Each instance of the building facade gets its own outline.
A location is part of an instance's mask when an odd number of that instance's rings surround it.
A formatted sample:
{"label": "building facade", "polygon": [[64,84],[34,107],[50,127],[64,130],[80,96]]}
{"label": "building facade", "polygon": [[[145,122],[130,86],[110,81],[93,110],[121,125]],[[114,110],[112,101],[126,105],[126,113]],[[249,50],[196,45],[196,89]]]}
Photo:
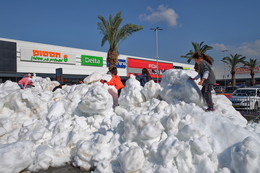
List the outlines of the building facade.
{"label": "building facade", "polygon": [[[0,58],[1,62],[0,69],[0,83],[4,82],[7,80],[17,81],[27,73],[34,73],[38,76],[45,77],[49,77],[52,79],[62,78],[63,82],[68,83],[76,83],[84,78],[94,72],[106,73],[108,70],[108,65],[106,61],[107,52],[96,51],[73,48],[46,44],[23,41],[3,38],[0,38]],[[127,79],[130,74],[141,73],[142,68],[147,68],[153,78],[161,78],[164,71],[172,68],[183,69],[193,69],[193,65],[159,60],[133,56],[120,54],[119,57],[119,61],[117,65],[118,71],[118,75],[125,79]]]}

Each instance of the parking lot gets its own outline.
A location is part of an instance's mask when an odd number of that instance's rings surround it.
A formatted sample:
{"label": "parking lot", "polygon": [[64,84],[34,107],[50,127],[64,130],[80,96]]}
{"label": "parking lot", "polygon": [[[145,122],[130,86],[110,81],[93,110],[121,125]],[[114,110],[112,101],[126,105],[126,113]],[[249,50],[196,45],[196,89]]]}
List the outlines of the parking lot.
{"label": "parking lot", "polygon": [[243,116],[244,117],[248,120],[246,121],[253,121],[257,123],[259,123],[260,121],[260,112],[251,112],[243,111],[239,111]]}
{"label": "parking lot", "polygon": [[256,107],[256,103],[257,103],[255,98],[250,98],[250,97],[246,99],[240,99],[230,98],[230,99],[232,102],[233,107],[238,111],[249,121],[253,121],[258,123],[260,118],[260,108],[258,104]]}
{"label": "parking lot", "polygon": [[225,95],[232,103],[233,107],[237,110],[249,121],[259,122],[260,116],[260,88],[256,87],[250,87],[248,88],[231,88],[235,90],[235,91],[224,93],[219,93]]}

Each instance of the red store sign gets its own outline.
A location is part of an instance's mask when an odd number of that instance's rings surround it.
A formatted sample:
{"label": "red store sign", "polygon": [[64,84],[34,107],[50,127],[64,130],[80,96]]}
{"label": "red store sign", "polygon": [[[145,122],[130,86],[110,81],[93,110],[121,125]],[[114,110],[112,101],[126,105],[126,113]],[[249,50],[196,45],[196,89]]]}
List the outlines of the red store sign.
{"label": "red store sign", "polygon": [[[156,61],[140,60],[141,59],[128,58],[128,68],[138,68],[142,69],[143,68],[147,68],[153,78],[157,77],[157,63]],[[158,62],[158,77],[160,77],[161,79],[162,75],[161,74],[165,71],[169,69],[173,69],[173,65],[172,63],[168,63]],[[129,75],[132,73],[127,74]]]}
{"label": "red store sign", "polygon": [[[240,67],[241,68],[236,68],[236,74],[250,74],[250,70],[248,68]],[[258,66],[259,67],[255,67],[254,72],[256,73],[260,73],[260,67]]]}

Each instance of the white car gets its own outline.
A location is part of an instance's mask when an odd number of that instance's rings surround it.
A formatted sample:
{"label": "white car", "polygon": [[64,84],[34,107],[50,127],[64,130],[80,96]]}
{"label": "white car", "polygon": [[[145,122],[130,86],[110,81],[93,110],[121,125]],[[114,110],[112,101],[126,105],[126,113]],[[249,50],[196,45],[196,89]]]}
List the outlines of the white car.
{"label": "white car", "polygon": [[260,88],[240,88],[233,92],[231,99],[229,98],[232,103],[232,104],[235,109],[246,110],[250,110],[259,111],[260,105]]}

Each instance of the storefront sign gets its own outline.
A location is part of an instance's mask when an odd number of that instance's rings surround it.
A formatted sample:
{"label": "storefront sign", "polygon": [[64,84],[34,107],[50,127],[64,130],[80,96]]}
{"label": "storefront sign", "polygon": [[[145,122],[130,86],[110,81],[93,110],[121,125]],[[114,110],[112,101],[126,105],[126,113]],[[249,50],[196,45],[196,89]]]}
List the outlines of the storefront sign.
{"label": "storefront sign", "polygon": [[173,65],[173,68],[176,69],[185,69],[181,66],[177,66]]}
{"label": "storefront sign", "polygon": [[[157,77],[157,73],[159,78],[163,77],[162,76],[162,73],[169,69],[173,69],[173,64],[171,63],[167,63],[152,61],[137,59],[132,58],[128,58],[128,68],[132,70],[127,71],[129,72],[128,75],[129,75],[136,72],[134,72],[135,70],[133,69],[139,69],[139,71],[143,68],[147,68],[151,75],[151,77]],[[157,63],[158,65],[158,72],[157,69]]]}
{"label": "storefront sign", "polygon": [[81,55],[81,65],[94,66],[103,66],[103,57],[99,57],[86,55]]}
{"label": "storefront sign", "polygon": [[188,67],[183,67],[183,70],[190,70],[190,68]]}
{"label": "storefront sign", "polygon": [[69,54],[62,52],[55,51],[51,51],[36,49],[21,49],[21,60],[28,61],[40,62],[55,63],[73,64],[77,63],[76,62],[76,56],[71,54]]}
{"label": "storefront sign", "polygon": [[[250,74],[250,70],[247,68],[242,67],[240,68],[236,68],[236,74]],[[254,68],[254,72],[256,73],[260,73],[260,67],[258,66]]]}
{"label": "storefront sign", "polygon": [[[116,67],[119,68],[126,68],[126,60],[122,59],[118,59],[118,63],[116,63]],[[109,67],[109,63],[107,63],[107,67]]]}

